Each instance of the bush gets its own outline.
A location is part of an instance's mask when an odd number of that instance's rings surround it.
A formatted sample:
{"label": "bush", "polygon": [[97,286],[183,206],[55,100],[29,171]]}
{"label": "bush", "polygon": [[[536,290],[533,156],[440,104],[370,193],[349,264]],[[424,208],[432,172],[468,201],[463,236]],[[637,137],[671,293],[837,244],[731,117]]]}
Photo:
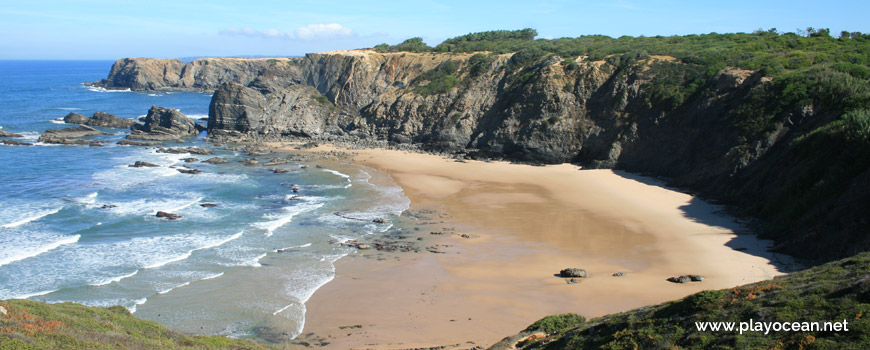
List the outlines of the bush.
{"label": "bush", "polygon": [[574,313],[565,313],[567,314],[562,314],[545,317],[529,326],[523,331],[541,331],[548,334],[583,325],[586,321],[585,317]]}

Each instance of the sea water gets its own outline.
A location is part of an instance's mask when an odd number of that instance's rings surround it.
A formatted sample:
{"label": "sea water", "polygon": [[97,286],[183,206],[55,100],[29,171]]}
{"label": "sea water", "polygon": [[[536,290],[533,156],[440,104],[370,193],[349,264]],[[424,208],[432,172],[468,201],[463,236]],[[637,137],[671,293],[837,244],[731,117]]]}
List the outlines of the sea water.
{"label": "sea water", "polygon": [[[335,242],[361,238],[390,229],[390,225],[371,222],[375,218],[395,218],[408,208],[409,200],[388,180],[374,181],[387,175],[362,166],[335,162],[318,167],[296,162],[274,167],[249,167],[238,161],[249,157],[235,151],[216,149],[217,154],[207,156],[158,153],[154,147],[118,146],[113,142],[123,138],[127,130],[99,128],[113,135],[96,137],[108,141],[104,147],[47,145],[35,141],[45,129],[65,127],[61,118],[72,111],[87,116],[101,110],[130,120],[143,116],[152,105],[175,108],[204,125],[211,94],[192,92],[152,93],[95,89],[84,86],[82,82],[99,80],[109,72],[111,61],[0,61],[0,128],[24,135],[17,141],[37,143],[33,146],[0,146],[0,299],[21,298],[51,302],[71,301],[93,306],[123,305],[140,318],[151,319],[186,332],[244,337],[269,327],[294,336],[303,330],[305,303],[317,289],[334,277],[334,262],[353,251]],[[202,160],[215,156],[230,159],[228,164],[185,163],[182,158],[193,157]],[[203,174],[185,175],[170,167],[182,165],[202,169]],[[177,221],[156,218],[157,210],[182,215]],[[211,146],[200,138],[176,146]],[[161,167],[127,167],[137,161],[151,162]],[[274,174],[270,168],[293,170],[283,174]],[[202,207],[202,203],[216,203],[217,207]]]}

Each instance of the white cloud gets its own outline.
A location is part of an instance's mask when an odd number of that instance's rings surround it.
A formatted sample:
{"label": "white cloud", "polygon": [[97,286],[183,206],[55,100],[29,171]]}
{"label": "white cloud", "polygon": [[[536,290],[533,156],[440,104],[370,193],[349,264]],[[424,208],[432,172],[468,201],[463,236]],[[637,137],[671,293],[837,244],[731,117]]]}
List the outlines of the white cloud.
{"label": "white cloud", "polygon": [[311,24],[298,28],[294,31],[290,32],[283,32],[276,29],[270,29],[262,31],[247,27],[241,28],[231,27],[218,32],[222,35],[255,37],[296,39],[305,40],[316,40],[353,37],[358,35],[349,28],[337,23],[331,23],[329,24]]}

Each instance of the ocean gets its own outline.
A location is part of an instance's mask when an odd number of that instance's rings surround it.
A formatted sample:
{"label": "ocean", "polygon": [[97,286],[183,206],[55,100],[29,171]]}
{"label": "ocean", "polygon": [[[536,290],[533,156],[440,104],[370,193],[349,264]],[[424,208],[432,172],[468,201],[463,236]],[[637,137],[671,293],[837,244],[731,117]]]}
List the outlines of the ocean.
{"label": "ocean", "polygon": [[[106,77],[112,61],[0,61],[0,126],[2,130],[25,135],[17,141],[37,143],[33,146],[0,146],[0,266],[0,299],[23,298],[53,303],[70,301],[93,306],[123,305],[137,316],[189,333],[253,337],[262,329],[281,329],[291,337],[303,331],[306,300],[335,275],[334,262],[355,250],[336,243],[402,229],[395,225],[410,202],[387,175],[359,165],[338,161],[293,162],[273,167],[243,165],[240,160],[251,158],[243,152],[214,148],[200,137],[175,146],[212,147],[216,155],[158,154],[154,147],[118,146],[113,142],[123,138],[127,130],[98,128],[114,135],[96,137],[108,141],[104,147],[46,145],[35,141],[45,129],[66,127],[60,118],[72,111],[87,116],[101,110],[130,120],[143,116],[152,105],[175,108],[204,125],[211,97],[210,93],[182,92],[158,93],[100,90],[81,84]],[[228,164],[184,163],[183,158],[209,159],[215,155],[229,159]],[[204,170],[200,175],[183,174],[171,168],[175,164]],[[157,210],[182,215],[177,221],[156,218]],[[127,167],[138,160],[161,165],[156,168]],[[262,163],[281,154],[258,157]],[[292,170],[282,174],[272,173],[273,168]],[[388,223],[373,223],[374,218],[386,218]],[[217,207],[202,207],[202,203],[216,203]]]}

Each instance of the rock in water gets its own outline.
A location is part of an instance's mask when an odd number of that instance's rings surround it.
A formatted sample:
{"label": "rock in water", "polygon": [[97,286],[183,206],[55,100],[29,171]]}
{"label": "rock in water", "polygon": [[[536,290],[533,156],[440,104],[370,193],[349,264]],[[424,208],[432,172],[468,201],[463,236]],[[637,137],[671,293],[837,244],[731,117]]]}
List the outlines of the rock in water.
{"label": "rock in water", "polygon": [[133,125],[131,134],[127,135],[127,139],[142,140],[171,141],[197,136],[202,129],[192,120],[180,112],[176,109],[170,109],[162,107],[152,106],[144,120],[145,125]]}
{"label": "rock in water", "polygon": [[94,146],[99,146],[103,143],[100,141],[77,139],[83,137],[103,135],[112,135],[87,126],[82,125],[77,127],[58,129],[51,129],[47,130],[39,137],[38,142],[53,144],[87,145]]}
{"label": "rock in water", "polygon": [[63,117],[63,121],[68,124],[86,124],[89,120],[89,118],[83,115],[76,113],[72,112]]}
{"label": "rock in water", "polygon": [[163,142],[159,141],[137,141],[129,140],[123,139],[125,140],[119,140],[116,144],[120,145],[141,146],[156,146],[163,145]]}
{"label": "rock in water", "polygon": [[109,113],[103,112],[95,112],[92,117],[89,118],[77,113],[72,112],[63,117],[63,121],[68,124],[77,124],[111,128],[126,129],[140,124],[132,120],[118,117]]}
{"label": "rock in water", "polygon": [[560,271],[560,276],[563,277],[572,277],[586,278],[588,275],[586,270],[585,269],[575,268],[567,268]]}
{"label": "rock in water", "polygon": [[13,146],[32,146],[33,144],[31,143],[21,142],[13,140],[0,140],[0,144],[3,144]]}
{"label": "rock in water", "polygon": [[126,129],[133,127],[134,125],[141,126],[138,122],[129,119],[121,118],[111,114],[103,112],[95,112],[92,116],[85,124],[91,126],[95,126],[111,128]]}
{"label": "rock in water", "polygon": [[0,130],[0,137],[23,137],[23,135],[13,133]]}
{"label": "rock in water", "polygon": [[179,168],[176,169],[176,170],[184,174],[198,174],[202,173],[202,170],[198,169]]}
{"label": "rock in water", "polygon": [[159,165],[142,161],[136,161],[134,164],[130,165],[127,166],[130,167],[139,168],[144,167],[159,167]]}
{"label": "rock in water", "polygon": [[203,161],[204,163],[217,164],[225,164],[229,162],[224,158],[218,157],[217,157],[213,157]]}
{"label": "rock in water", "polygon": [[159,218],[165,218],[171,220],[175,220],[179,218],[181,218],[181,216],[177,214],[165,212],[163,211],[159,211],[155,215]]}
{"label": "rock in water", "polygon": [[209,155],[215,153],[211,150],[206,148],[198,147],[178,147],[174,148],[158,148],[156,152],[159,153],[182,154],[190,154],[205,155]]}
{"label": "rock in water", "polygon": [[215,203],[203,203],[199,206],[206,208],[212,207],[216,207],[219,205]]}

